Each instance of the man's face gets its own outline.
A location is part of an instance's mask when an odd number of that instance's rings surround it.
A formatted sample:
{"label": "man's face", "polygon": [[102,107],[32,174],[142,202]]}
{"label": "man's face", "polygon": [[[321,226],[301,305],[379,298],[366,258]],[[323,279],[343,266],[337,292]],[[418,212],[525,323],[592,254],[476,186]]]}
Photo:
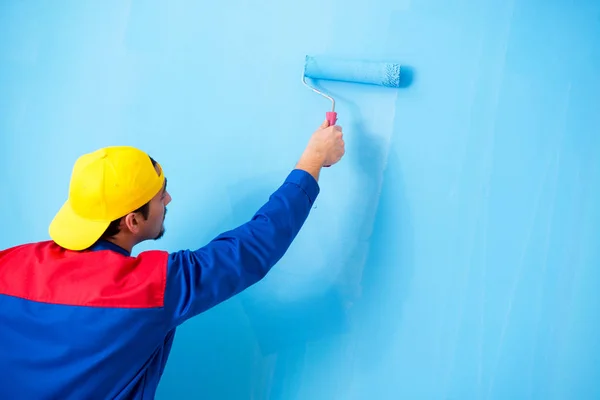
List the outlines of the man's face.
{"label": "man's face", "polygon": [[171,200],[171,196],[166,189],[166,179],[162,190],[150,201],[150,208],[148,218],[146,222],[147,230],[147,237],[156,240],[161,239],[165,232],[164,222],[166,217],[167,207]]}

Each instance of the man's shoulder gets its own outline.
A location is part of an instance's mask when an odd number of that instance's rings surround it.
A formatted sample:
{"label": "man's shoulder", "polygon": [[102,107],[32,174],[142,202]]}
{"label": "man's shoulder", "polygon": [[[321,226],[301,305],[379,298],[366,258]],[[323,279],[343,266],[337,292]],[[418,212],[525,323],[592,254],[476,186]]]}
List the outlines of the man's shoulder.
{"label": "man's shoulder", "polygon": [[154,250],[144,251],[135,257],[127,256],[111,250],[85,251],[72,251],[62,248],[51,240],[19,245],[0,251],[0,293],[42,302],[67,305],[125,308],[144,308],[163,307],[168,258],[169,254],[164,251]]}
{"label": "man's shoulder", "polygon": [[[107,249],[74,251],[63,248],[51,240],[47,240],[16,245],[0,250],[0,262],[4,258],[18,258],[39,263],[71,262],[86,263],[92,263],[96,262],[107,263],[105,262],[131,266],[144,266],[149,263],[162,262],[166,262],[170,254],[166,251],[160,250],[147,250],[140,253],[136,256],[124,255],[118,252]],[[33,256],[34,260],[30,260]]]}

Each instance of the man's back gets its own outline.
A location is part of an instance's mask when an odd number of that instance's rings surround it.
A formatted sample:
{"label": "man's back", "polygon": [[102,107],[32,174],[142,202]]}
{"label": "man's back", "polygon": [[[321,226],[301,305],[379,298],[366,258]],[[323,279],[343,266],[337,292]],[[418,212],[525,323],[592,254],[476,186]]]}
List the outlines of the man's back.
{"label": "man's back", "polygon": [[220,234],[205,245],[195,250],[182,250],[174,252],[148,251],[132,258],[126,250],[108,241],[100,240],[88,250],[76,251],[67,250],[51,241],[24,245],[0,251],[0,384],[0,399],[61,399],[153,399],[171,347],[176,326],[234,296],[262,279],[286,252],[307,218],[319,191],[317,180],[305,171],[293,170],[282,184],[248,222]]}
{"label": "man's back", "polygon": [[121,253],[109,243],[95,247],[94,251],[72,252],[61,248],[51,241],[20,246],[0,252],[0,371],[0,397],[14,399],[102,399],[149,399],[153,397],[170,350],[175,330],[170,326],[163,306],[166,280],[168,254],[164,252],[146,252],[135,258]]}

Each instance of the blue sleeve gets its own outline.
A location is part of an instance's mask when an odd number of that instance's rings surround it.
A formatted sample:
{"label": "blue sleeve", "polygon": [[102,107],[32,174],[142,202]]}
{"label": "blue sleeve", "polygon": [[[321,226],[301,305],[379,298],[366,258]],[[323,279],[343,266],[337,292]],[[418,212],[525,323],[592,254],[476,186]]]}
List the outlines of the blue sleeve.
{"label": "blue sleeve", "polygon": [[263,278],[285,253],[299,232],[305,221],[319,192],[319,186],[313,176],[302,170],[294,169],[283,183],[249,221],[238,227],[219,235],[204,246],[194,251],[184,250],[170,253],[165,294],[165,308],[172,327],[179,325],[186,320],[207,310],[239,293]]}

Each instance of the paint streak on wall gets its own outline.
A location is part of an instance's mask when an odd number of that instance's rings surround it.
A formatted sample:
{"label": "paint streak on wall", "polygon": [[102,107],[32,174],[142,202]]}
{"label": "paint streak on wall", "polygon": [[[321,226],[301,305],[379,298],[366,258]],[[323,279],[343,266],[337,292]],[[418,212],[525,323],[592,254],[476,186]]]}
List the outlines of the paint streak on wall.
{"label": "paint streak on wall", "polygon": [[166,167],[172,196],[166,238],[140,247],[172,250],[199,247],[221,231],[246,221],[292,168],[313,130],[321,123],[330,104],[300,84],[304,55],[315,54],[403,62],[403,87],[397,90],[322,81],[320,86],[335,95],[348,149],[343,163],[322,173],[322,191],[308,222],[287,255],[263,282],[181,327],[157,398],[194,396],[213,399],[507,399],[599,398],[599,377],[600,254],[597,244],[600,234],[600,112],[600,2],[533,1],[339,0],[292,2],[231,0],[212,4],[181,0],[165,2],[129,1],[32,3],[6,2],[0,5],[0,161],[4,190],[0,205],[6,211],[0,247],[47,238],[47,224],[65,197],[71,165],[80,153],[109,144],[131,144],[146,149]]}

